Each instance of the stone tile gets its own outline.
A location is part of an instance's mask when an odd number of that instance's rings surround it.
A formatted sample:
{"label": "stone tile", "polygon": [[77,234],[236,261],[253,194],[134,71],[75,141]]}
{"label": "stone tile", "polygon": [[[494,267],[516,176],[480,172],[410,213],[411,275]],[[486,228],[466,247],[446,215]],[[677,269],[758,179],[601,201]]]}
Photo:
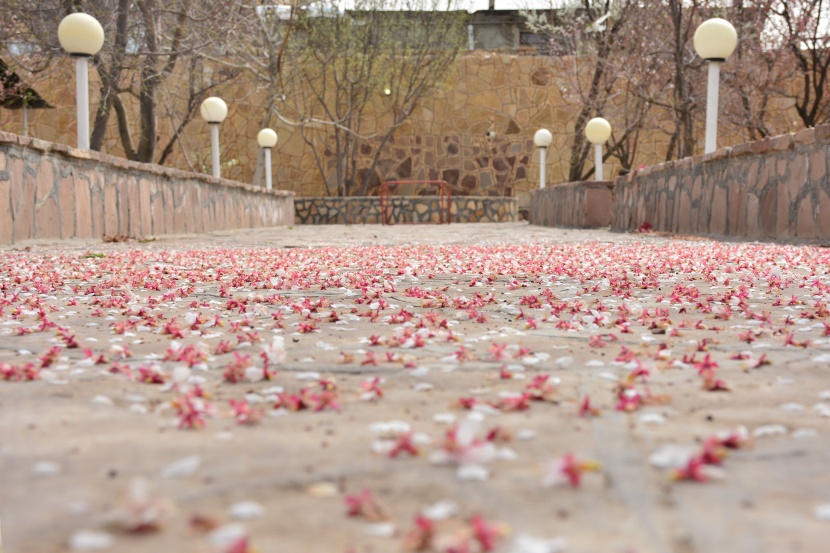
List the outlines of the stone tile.
{"label": "stone tile", "polygon": [[24,161],[20,158],[12,158],[9,163],[12,200],[14,219],[14,242],[29,239],[36,238],[34,225],[35,205],[35,199],[37,180],[30,174],[24,174]]}
{"label": "stone tile", "polygon": [[133,196],[131,192],[133,177],[119,175],[117,178],[113,179],[113,185],[117,196],[118,226],[118,235],[128,237],[135,237],[131,232],[131,223]]}
{"label": "stone tile", "polygon": [[804,156],[798,156],[790,162],[790,175],[789,179],[790,197],[790,201],[795,201],[795,200],[799,193],[807,184],[807,179],[808,157]]}
{"label": "stone tile", "polygon": [[58,186],[58,205],[61,224],[60,233],[60,238],[71,238],[75,237],[75,217],[76,213],[75,198],[75,188],[73,179],[69,176],[60,179]]}
{"label": "stone tile", "polygon": [[57,197],[50,194],[47,198],[36,203],[35,210],[35,238],[42,239],[54,239],[61,238],[61,220]]}
{"label": "stone tile", "polygon": [[151,234],[155,236],[168,233],[164,194],[158,182],[152,181],[150,185],[150,202],[151,224]]}
{"label": "stone tile", "polygon": [[89,238],[96,236],[93,232],[93,216],[90,186],[88,181],[73,175],[71,182],[75,199],[73,212],[75,223],[74,237]]}
{"label": "stone tile", "polygon": [[761,222],[761,216],[760,201],[758,196],[750,192],[747,197],[745,216],[746,223],[745,224],[746,233],[750,236],[763,236],[764,234]]}
{"label": "stone tile", "polygon": [[12,185],[10,180],[0,180],[0,198],[9,198],[11,201],[4,201],[0,202],[0,230],[0,244],[10,244],[13,240],[13,217],[11,195]]}
{"label": "stone tile", "polygon": [[822,150],[812,151],[810,155],[810,181],[813,186],[820,186],[827,178],[827,154]]}
{"label": "stone tile", "polygon": [[103,236],[117,236],[120,231],[119,223],[118,200],[118,192],[116,188],[116,181],[113,179],[106,179],[103,185],[103,208],[104,212],[103,225]]}
{"label": "stone tile", "polygon": [[816,220],[817,220],[818,234],[821,238],[826,239],[826,237],[830,236],[830,195],[822,190],[818,192],[819,199],[818,210]]}
{"label": "stone tile", "polygon": [[708,231],[714,234],[722,235],[727,233],[727,192],[723,187],[717,186],[713,192],[712,202],[710,215],[708,223]]}
{"label": "stone tile", "polygon": [[138,183],[138,199],[140,223],[138,229],[138,236],[143,237],[148,237],[152,235],[152,218],[150,194],[151,194],[151,184],[149,180],[141,177]]}
{"label": "stone tile", "polygon": [[729,208],[726,234],[738,236],[746,234],[746,222],[745,218],[747,197],[747,193],[745,187],[737,186],[730,186],[728,190],[728,198]]}
{"label": "stone tile", "polygon": [[760,197],[760,204],[759,219],[760,229],[764,237],[775,237],[777,230],[776,224],[777,208],[777,192],[769,187],[765,189]]}
{"label": "stone tile", "polygon": [[177,182],[172,181],[162,183],[161,190],[163,201],[163,211],[162,211],[164,223],[165,233],[172,234],[182,233],[181,229],[176,225],[175,214],[175,201],[176,189],[181,185]]}
{"label": "stone tile", "polygon": [[[138,176],[132,176],[121,184],[126,184],[126,190],[122,190],[122,195],[125,191],[129,199],[128,206],[128,220],[126,232],[128,236],[138,238],[142,236],[141,231],[141,217]],[[122,214],[124,210],[122,206]]]}
{"label": "stone tile", "polygon": [[817,232],[816,217],[818,206],[814,206],[810,198],[805,198],[798,206],[796,222],[795,235],[801,238],[818,238],[819,236]]}
{"label": "stone tile", "polygon": [[44,156],[38,161],[26,162],[35,169],[36,177],[36,190],[35,194],[36,202],[43,202],[56,191],[57,186],[55,170],[54,166],[48,156]]}
{"label": "stone tile", "polygon": [[[100,238],[105,234],[105,215],[106,211],[104,178],[102,174],[89,172],[80,179],[76,174],[76,182],[82,186],[85,182],[89,183],[91,210],[92,236]],[[77,192],[81,188],[76,188]]]}
{"label": "stone tile", "polygon": [[789,214],[791,205],[786,190],[782,187],[778,187],[775,194],[776,200],[776,230],[775,237],[793,236],[795,232],[794,221],[790,222]]}

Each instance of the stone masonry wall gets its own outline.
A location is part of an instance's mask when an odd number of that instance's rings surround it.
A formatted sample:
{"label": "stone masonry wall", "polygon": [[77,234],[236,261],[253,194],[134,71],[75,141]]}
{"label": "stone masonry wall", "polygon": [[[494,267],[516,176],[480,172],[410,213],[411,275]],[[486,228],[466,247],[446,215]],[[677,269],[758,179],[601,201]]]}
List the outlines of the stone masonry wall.
{"label": "stone masonry wall", "polygon": [[830,178],[827,173],[830,156],[830,124],[790,134],[720,149],[712,153],[645,168],[616,180],[612,230],[625,231],[636,229],[647,221],[655,230],[687,234],[765,238],[830,239]]}
{"label": "stone masonry wall", "polygon": [[[547,152],[547,177],[550,182],[566,182],[575,121],[582,102],[564,75],[577,60],[535,55],[535,49],[508,52],[472,51],[459,57],[444,85],[420,101],[410,117],[383,148],[366,194],[371,195],[381,182],[391,179],[443,179],[450,183],[454,196],[516,196],[522,208],[529,206],[531,193],[538,187],[539,155],[531,140],[536,130],[545,127],[553,133],[553,142]],[[229,115],[220,128],[221,159],[226,165],[222,176],[241,182],[252,183],[258,150],[255,138],[266,110],[266,94],[254,90],[246,78],[214,91],[228,101]],[[30,112],[31,136],[72,145],[76,143],[74,75],[71,63],[60,63],[59,70],[38,76],[26,75],[24,68],[14,68],[57,109]],[[279,135],[279,143],[272,151],[274,188],[294,191],[298,196],[315,197],[327,195],[315,155],[297,127],[272,119],[271,124]],[[198,115],[183,131],[183,138],[165,163],[183,169],[210,172],[210,132]],[[645,129],[638,138],[638,164],[656,163],[664,159],[670,136],[658,129],[669,124],[668,120]],[[362,114],[361,135],[376,135],[389,126],[389,100],[379,88]],[[160,144],[164,144],[174,132],[182,107],[174,93],[160,101],[159,126]],[[365,174],[379,146],[377,138],[359,144],[358,170]],[[124,156],[114,116],[104,140],[104,152]],[[0,111],[0,129],[17,131],[20,127],[21,113]],[[724,125],[721,142],[730,146],[746,139],[732,126]],[[333,139],[324,128],[309,131],[315,144],[326,144]],[[770,106],[770,119],[792,121],[783,106]],[[91,105],[98,105],[97,71],[91,70]],[[614,175],[620,167],[610,158],[604,166],[605,174]],[[333,152],[320,148],[324,164],[334,163]],[[125,97],[129,107],[127,115],[134,125],[137,112]],[[181,78],[181,86],[186,88],[188,80]],[[349,194],[361,194],[360,190],[349,190]]]}
{"label": "stone masonry wall", "polygon": [[[379,197],[323,198],[299,198],[295,200],[295,223],[300,224],[381,224],[381,202]],[[516,198],[464,197],[452,197],[450,206],[451,222],[510,222],[519,220]],[[390,201],[390,214],[389,219],[391,223],[438,223],[440,219],[439,196],[391,196]]]}
{"label": "stone masonry wall", "polygon": [[270,192],[231,181],[154,165],[129,162],[125,159],[0,132],[0,198],[5,198],[0,209],[0,244],[10,244],[31,239],[53,239],[119,237],[142,238],[165,234],[196,233],[254,227],[287,225],[293,223],[293,193],[282,191]]}
{"label": "stone masonry wall", "polygon": [[578,228],[598,228],[610,226],[614,184],[605,180],[556,184],[533,192],[529,213],[530,224],[544,226]]}

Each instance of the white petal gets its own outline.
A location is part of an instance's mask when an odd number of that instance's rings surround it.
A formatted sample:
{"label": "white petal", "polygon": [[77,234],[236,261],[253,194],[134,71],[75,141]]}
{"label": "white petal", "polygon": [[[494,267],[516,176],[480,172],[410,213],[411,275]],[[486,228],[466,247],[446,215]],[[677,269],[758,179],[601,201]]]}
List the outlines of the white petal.
{"label": "white petal", "polygon": [[69,538],[69,548],[72,550],[82,551],[93,550],[103,550],[108,549],[115,543],[112,535],[106,533],[87,530],[78,530]]}
{"label": "white petal", "polygon": [[509,553],[558,553],[565,550],[567,546],[566,540],[562,538],[546,539],[535,538],[524,534],[519,534],[510,546]]}
{"label": "white petal", "polygon": [[771,424],[769,425],[763,425],[756,428],[753,432],[753,436],[757,438],[762,437],[766,437],[780,435],[785,435],[789,432],[786,426],[778,424]]}
{"label": "white petal", "polygon": [[37,476],[54,476],[60,474],[62,470],[61,464],[55,462],[49,461],[41,461],[34,464],[32,469],[32,473]]}
{"label": "white petal", "polygon": [[241,520],[245,520],[262,517],[264,514],[264,509],[262,505],[253,501],[241,501],[230,506],[229,511],[229,516],[234,519]]}
{"label": "white petal", "polygon": [[381,523],[368,524],[364,526],[364,533],[369,536],[385,538],[392,538],[397,530],[393,522],[383,522]]}
{"label": "white petal", "polygon": [[471,464],[467,465],[461,465],[457,470],[457,477],[461,480],[484,481],[488,480],[490,473],[486,466]]}
{"label": "white petal", "polygon": [[424,508],[422,511],[423,516],[431,520],[438,521],[447,519],[457,514],[459,510],[458,504],[448,500],[443,500]]}
{"label": "white petal", "polygon": [[816,506],[814,509],[814,513],[817,518],[822,521],[830,521],[830,503],[826,503]]}
{"label": "white petal", "polygon": [[215,548],[220,551],[225,551],[231,546],[249,534],[243,525],[236,523],[230,523],[219,527],[212,531],[208,535],[208,539]]}
{"label": "white petal", "polygon": [[161,478],[170,478],[185,477],[194,473],[199,467],[201,463],[201,458],[197,455],[184,457],[166,466],[161,472]]}

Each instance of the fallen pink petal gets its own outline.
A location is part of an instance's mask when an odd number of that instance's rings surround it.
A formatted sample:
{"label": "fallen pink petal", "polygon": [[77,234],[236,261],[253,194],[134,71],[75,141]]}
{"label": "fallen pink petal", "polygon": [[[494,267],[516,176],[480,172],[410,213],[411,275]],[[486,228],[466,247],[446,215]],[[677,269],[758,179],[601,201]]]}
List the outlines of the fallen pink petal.
{"label": "fallen pink petal", "polygon": [[830,252],[826,247],[670,237],[645,225],[641,233],[553,229],[517,223],[449,225],[263,228],[138,242],[52,242],[0,248],[0,451],[5,467],[0,485],[4,543],[9,551],[115,550],[130,553],[173,550],[223,553],[409,551],[432,553],[507,553],[706,550],[711,543],[727,551],[824,551],[826,487],[821,485],[830,421],[827,369],[830,355]]}

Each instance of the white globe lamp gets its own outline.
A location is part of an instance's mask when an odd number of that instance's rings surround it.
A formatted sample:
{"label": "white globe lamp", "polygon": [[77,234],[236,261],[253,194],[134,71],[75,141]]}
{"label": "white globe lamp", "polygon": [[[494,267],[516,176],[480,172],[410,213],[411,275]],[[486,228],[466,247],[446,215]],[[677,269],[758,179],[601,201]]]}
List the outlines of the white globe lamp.
{"label": "white globe lamp", "polygon": [[266,190],[272,190],[272,178],[271,155],[271,149],[276,146],[278,140],[278,136],[276,132],[268,127],[259,131],[257,135],[257,143],[264,153],[264,158],[266,181]]}
{"label": "white globe lamp", "polygon": [[103,46],[105,37],[103,27],[94,17],[84,13],[74,13],[65,17],[58,26],[58,37],[62,48],[75,58],[76,70],[76,100],[78,149],[89,149],[89,96],[88,85],[89,79],[88,58],[97,54]]}
{"label": "white globe lamp", "polygon": [[703,152],[708,153],[715,151],[717,147],[717,126],[720,65],[733,53],[737,45],[738,39],[737,33],[732,24],[722,18],[714,18],[706,21],[697,28],[693,40],[695,50],[700,57],[708,61],[708,72],[705,147]]}
{"label": "white globe lamp", "polygon": [[203,101],[200,107],[200,116],[211,126],[211,141],[212,175],[215,177],[220,177],[219,138],[219,125],[226,119],[228,112],[227,104],[221,98],[215,97],[209,97]]}
{"label": "white globe lamp", "polygon": [[588,121],[585,128],[585,134],[587,139],[594,145],[595,155],[595,178],[598,182],[603,180],[603,145],[610,139],[612,132],[612,128],[609,122],[605,119],[601,117],[597,117]]}
{"label": "white globe lamp", "polygon": [[535,145],[539,150],[540,154],[540,189],[544,189],[546,184],[545,182],[546,156],[546,150],[551,145],[553,138],[551,132],[546,129],[540,129],[535,132],[533,140]]}

